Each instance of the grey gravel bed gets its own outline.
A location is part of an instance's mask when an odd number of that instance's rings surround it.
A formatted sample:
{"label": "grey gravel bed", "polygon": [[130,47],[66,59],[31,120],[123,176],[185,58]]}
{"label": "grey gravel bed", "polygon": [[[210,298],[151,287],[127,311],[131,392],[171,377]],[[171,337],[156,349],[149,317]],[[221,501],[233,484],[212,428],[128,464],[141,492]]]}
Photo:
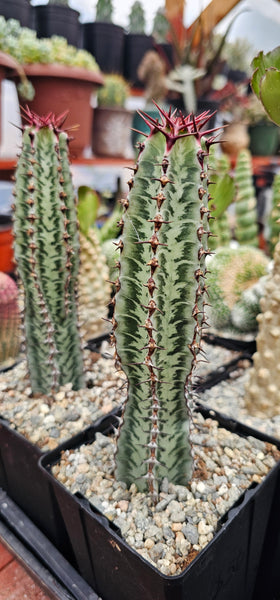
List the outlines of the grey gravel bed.
{"label": "grey gravel bed", "polygon": [[[126,380],[122,371],[116,372],[113,357],[113,349],[106,341],[102,345],[100,356],[86,351],[85,358],[86,381],[90,387],[78,392],[71,391],[71,385],[63,386],[52,401],[47,397],[32,397],[31,390],[28,383],[26,361],[22,360],[16,367],[4,373],[0,373],[0,415],[9,421],[11,426],[15,428],[33,443],[37,445],[44,451],[52,450],[59,444],[82,430],[98,418],[106,414],[120,404],[126,392]],[[248,376],[249,362],[246,369],[237,369],[236,373],[232,373],[230,381],[224,381],[203,393],[197,398],[208,405],[268,434],[280,439],[280,415],[273,418],[266,418],[266,414],[250,415],[246,409],[244,395],[244,382]],[[195,373],[195,378],[205,378],[208,374],[234,358],[238,357],[240,353],[204,343],[203,348],[203,362],[199,363]],[[91,361],[93,355],[96,362]]]}
{"label": "grey gravel bed", "polygon": [[213,537],[219,520],[253,481],[259,483],[279,458],[279,453],[265,443],[253,438],[243,438],[217,426],[217,422],[210,419],[204,419],[199,413],[196,417],[192,435],[195,465],[198,469],[188,487],[170,484],[164,479],[161,487],[158,504],[154,506],[150,497],[138,492],[134,483],[127,489],[124,483],[115,481],[113,476],[114,464],[114,440],[99,433],[96,437],[96,441],[75,450],[68,450],[63,453],[59,464],[53,466],[53,475],[73,493],[80,491],[96,507],[119,527],[125,540],[144,558],[166,575],[178,575],[196,555]]}
{"label": "grey gravel bed", "polygon": [[10,425],[15,428],[33,443],[40,447],[44,452],[53,449],[59,444],[84,429],[97,419],[103,416],[119,405],[125,392],[126,382],[124,373],[115,371],[112,348],[105,342],[100,357],[93,355],[97,362],[92,362],[92,355],[89,351],[85,351],[85,376],[88,387],[79,391],[72,391],[70,383],[61,387],[52,400],[48,396],[32,397],[27,378],[27,368],[26,361],[22,360],[16,367],[5,373],[0,373],[0,415],[9,421]]}

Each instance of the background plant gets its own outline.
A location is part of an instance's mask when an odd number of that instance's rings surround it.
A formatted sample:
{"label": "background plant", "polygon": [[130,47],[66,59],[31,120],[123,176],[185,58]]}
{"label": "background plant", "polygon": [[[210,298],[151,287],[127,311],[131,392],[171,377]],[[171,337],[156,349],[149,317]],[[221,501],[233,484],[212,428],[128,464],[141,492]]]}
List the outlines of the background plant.
{"label": "background plant", "polygon": [[214,217],[211,226],[211,230],[213,235],[209,240],[209,248],[214,249],[220,246],[225,246],[229,245],[231,238],[231,233],[227,210],[228,206],[234,201],[235,187],[234,179],[230,172],[231,165],[228,156],[224,154],[217,155],[215,151],[215,146],[212,146],[210,153],[211,181],[213,185],[211,185],[211,196],[209,200],[209,207],[211,211],[211,216]]}
{"label": "background plant", "polygon": [[112,0],[98,0],[96,4],[96,13],[95,20],[98,22],[112,22],[113,9],[113,5]]}
{"label": "background plant", "polygon": [[136,33],[145,34],[146,26],[145,12],[143,7],[140,1],[137,0],[132,4],[129,15],[128,29],[129,33]]}
{"label": "background plant", "polygon": [[19,22],[13,19],[5,20],[3,16],[0,16],[0,50],[9,54],[17,60],[21,64],[44,63],[42,64],[56,63],[80,67],[99,72],[99,68],[93,56],[88,52],[70,45],[65,38],[58,36],[52,36],[51,38],[41,39],[38,38],[36,32],[28,28],[21,27]]}
{"label": "background plant", "polygon": [[98,89],[97,95],[98,107],[111,107],[115,106],[120,107],[124,107],[129,94],[129,86],[125,79],[121,75],[117,74],[109,74],[104,77],[105,82],[103,86]]}
{"label": "background plant", "polygon": [[280,173],[276,173],[274,177],[272,187],[272,202],[271,211],[269,217],[269,227],[270,231],[269,238],[269,251],[272,256],[276,245],[279,240],[280,228]]}
{"label": "background plant", "polygon": [[[205,322],[205,258],[208,254],[207,241],[210,235],[207,184],[208,180],[207,165],[208,150],[211,140],[204,143],[201,128],[207,123],[208,114],[195,118],[178,116],[159,110],[159,119],[144,117],[150,128],[150,134],[144,144],[140,144],[139,156],[129,183],[129,197],[124,201],[123,232],[120,242],[120,273],[116,284],[115,311],[113,321],[114,336],[116,340],[116,357],[128,377],[128,396],[124,405],[118,437],[116,459],[116,477],[129,485],[134,481],[140,490],[148,490],[156,496],[157,484],[165,476],[172,482],[185,485],[192,474],[192,459],[189,434],[190,383],[192,370],[198,360],[201,332]],[[186,405],[185,391],[189,397]]]}
{"label": "background plant", "polygon": [[51,394],[61,385],[71,382],[73,389],[80,389],[84,383],[82,354],[77,316],[77,281],[79,265],[79,242],[74,191],[68,157],[68,135],[60,128],[66,115],[56,118],[51,114],[44,118],[39,117],[27,109],[25,116],[28,124],[23,128],[22,149],[19,156],[15,177],[14,232],[14,250],[18,273],[24,289],[24,320],[23,324],[30,380],[33,393]]}
{"label": "background plant", "polygon": [[235,172],[236,195],[235,200],[235,210],[236,218],[235,235],[238,243],[258,247],[258,232],[256,195],[253,183],[253,179],[252,158],[249,150],[244,149],[240,151],[237,157]]}

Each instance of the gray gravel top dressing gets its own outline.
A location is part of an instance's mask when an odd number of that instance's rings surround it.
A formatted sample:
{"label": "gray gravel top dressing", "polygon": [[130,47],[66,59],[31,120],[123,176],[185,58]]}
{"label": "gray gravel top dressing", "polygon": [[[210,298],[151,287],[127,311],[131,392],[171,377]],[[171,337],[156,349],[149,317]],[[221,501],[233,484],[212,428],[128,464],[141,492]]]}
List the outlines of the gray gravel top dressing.
{"label": "gray gravel top dressing", "polygon": [[113,473],[114,469],[114,440],[98,432],[94,442],[74,450],[67,450],[62,453],[60,463],[53,466],[52,471],[55,477],[73,493],[79,491],[97,508],[118,526],[125,541],[144,558],[166,575],[178,575],[197,554],[213,537],[219,520],[249,486],[253,482],[259,483],[280,458],[276,448],[254,438],[243,438],[217,426],[217,422],[211,419],[204,419],[199,413],[195,418],[192,436],[195,471],[189,487],[170,484],[163,479],[158,504],[154,506],[150,497],[138,492],[135,483],[128,490],[124,483],[115,481]]}
{"label": "gray gravel top dressing", "polygon": [[[265,442],[241,438],[220,428],[211,419],[211,425],[198,415],[192,437],[194,446],[196,471],[198,478],[194,477],[189,488],[173,485],[164,480],[161,487],[159,502],[155,508],[150,498],[137,492],[135,484],[128,491],[124,484],[113,479],[113,440],[97,434],[96,442],[79,450],[66,453],[59,469],[55,468],[56,476],[73,492],[79,490],[98,508],[121,529],[123,537],[138,552],[166,575],[177,575],[213,537],[219,519],[231,506],[252,481],[259,482],[279,458],[277,453],[269,453]],[[126,386],[124,373],[115,371],[112,348],[105,342],[101,350],[101,355],[95,363],[90,352],[85,353],[86,379],[90,387],[74,393],[69,385],[62,387],[51,404],[48,397],[33,398],[28,384],[26,363],[23,359],[15,368],[5,373],[0,373],[0,414],[9,421],[11,425],[44,451],[52,450],[59,444],[91,425],[93,421],[109,412],[123,401]],[[244,396],[244,383],[248,375],[248,368],[237,369],[230,378],[199,395],[198,399],[209,406],[268,434],[280,439],[280,414],[272,419],[266,418],[265,414],[249,415],[246,410]],[[238,356],[238,353],[215,346],[204,344],[204,351],[209,362],[200,362],[195,375],[202,377]],[[208,442],[209,429],[212,441]]]}

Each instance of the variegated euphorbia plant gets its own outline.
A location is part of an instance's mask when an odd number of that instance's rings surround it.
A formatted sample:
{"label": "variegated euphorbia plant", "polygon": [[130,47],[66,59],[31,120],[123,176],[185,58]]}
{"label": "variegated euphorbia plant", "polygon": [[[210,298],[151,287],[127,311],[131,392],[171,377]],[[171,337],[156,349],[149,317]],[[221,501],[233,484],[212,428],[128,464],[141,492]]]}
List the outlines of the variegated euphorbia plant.
{"label": "variegated euphorbia plant", "polygon": [[128,394],[124,404],[117,438],[116,461],[116,478],[130,484],[134,481],[140,490],[148,490],[156,497],[159,482],[165,477],[177,484],[187,485],[192,473],[192,455],[189,437],[191,397],[191,377],[193,368],[201,357],[201,333],[206,322],[205,309],[207,288],[205,281],[207,271],[205,260],[208,254],[209,222],[210,217],[208,188],[209,178],[207,167],[209,146],[214,142],[214,137],[204,137],[214,131],[202,132],[211,115],[204,113],[197,117],[166,113],[158,107],[159,119],[155,120],[144,113],[143,117],[151,131],[144,143],[139,145],[139,155],[130,181],[128,198],[123,201],[122,236],[118,244],[120,251],[119,272],[113,322],[113,337],[116,343],[116,357],[128,377]]}
{"label": "variegated euphorbia plant", "polygon": [[23,325],[30,380],[33,393],[51,394],[61,385],[72,381],[73,390],[81,388],[84,382],[81,346],[77,317],[77,282],[79,263],[79,240],[76,210],[76,203],[68,155],[68,133],[61,128],[66,115],[56,118],[53,113],[41,118],[28,109],[24,111],[27,124],[23,129],[22,146],[16,170],[14,193],[14,251],[19,276],[24,288],[24,320]]}

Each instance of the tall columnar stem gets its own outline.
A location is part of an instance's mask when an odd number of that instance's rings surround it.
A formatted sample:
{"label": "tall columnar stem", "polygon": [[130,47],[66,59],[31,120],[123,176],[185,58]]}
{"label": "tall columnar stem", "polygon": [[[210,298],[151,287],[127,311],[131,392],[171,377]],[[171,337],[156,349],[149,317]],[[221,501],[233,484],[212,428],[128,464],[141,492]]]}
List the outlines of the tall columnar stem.
{"label": "tall columnar stem", "polygon": [[128,395],[125,403],[118,436],[116,458],[116,476],[128,484],[135,482],[140,490],[147,490],[156,495],[157,481],[165,477],[176,484],[186,484],[192,473],[191,444],[189,438],[189,408],[191,377],[193,368],[201,357],[200,339],[203,327],[206,323],[205,311],[206,271],[205,259],[208,253],[207,241],[209,236],[208,181],[207,160],[209,146],[215,139],[203,140],[201,129],[209,117],[207,113],[198,118],[177,116],[160,110],[161,123],[143,115],[150,128],[150,134],[144,144],[140,145],[139,155],[129,185],[129,198],[124,201],[123,234],[120,243],[120,274],[116,283],[117,289],[113,326],[116,343],[116,358],[120,361],[128,379]]}
{"label": "tall columnar stem", "polygon": [[15,179],[14,230],[14,249],[18,272],[23,284],[25,309],[24,320],[24,332],[31,385],[33,393],[51,393],[60,385],[71,382],[74,390],[83,386],[83,366],[77,317],[77,281],[79,262],[79,243],[74,192],[68,158],[68,135],[60,129],[61,119],[56,119],[52,114],[45,118],[41,118],[27,111],[28,124],[23,130],[22,150],[19,156]]}

